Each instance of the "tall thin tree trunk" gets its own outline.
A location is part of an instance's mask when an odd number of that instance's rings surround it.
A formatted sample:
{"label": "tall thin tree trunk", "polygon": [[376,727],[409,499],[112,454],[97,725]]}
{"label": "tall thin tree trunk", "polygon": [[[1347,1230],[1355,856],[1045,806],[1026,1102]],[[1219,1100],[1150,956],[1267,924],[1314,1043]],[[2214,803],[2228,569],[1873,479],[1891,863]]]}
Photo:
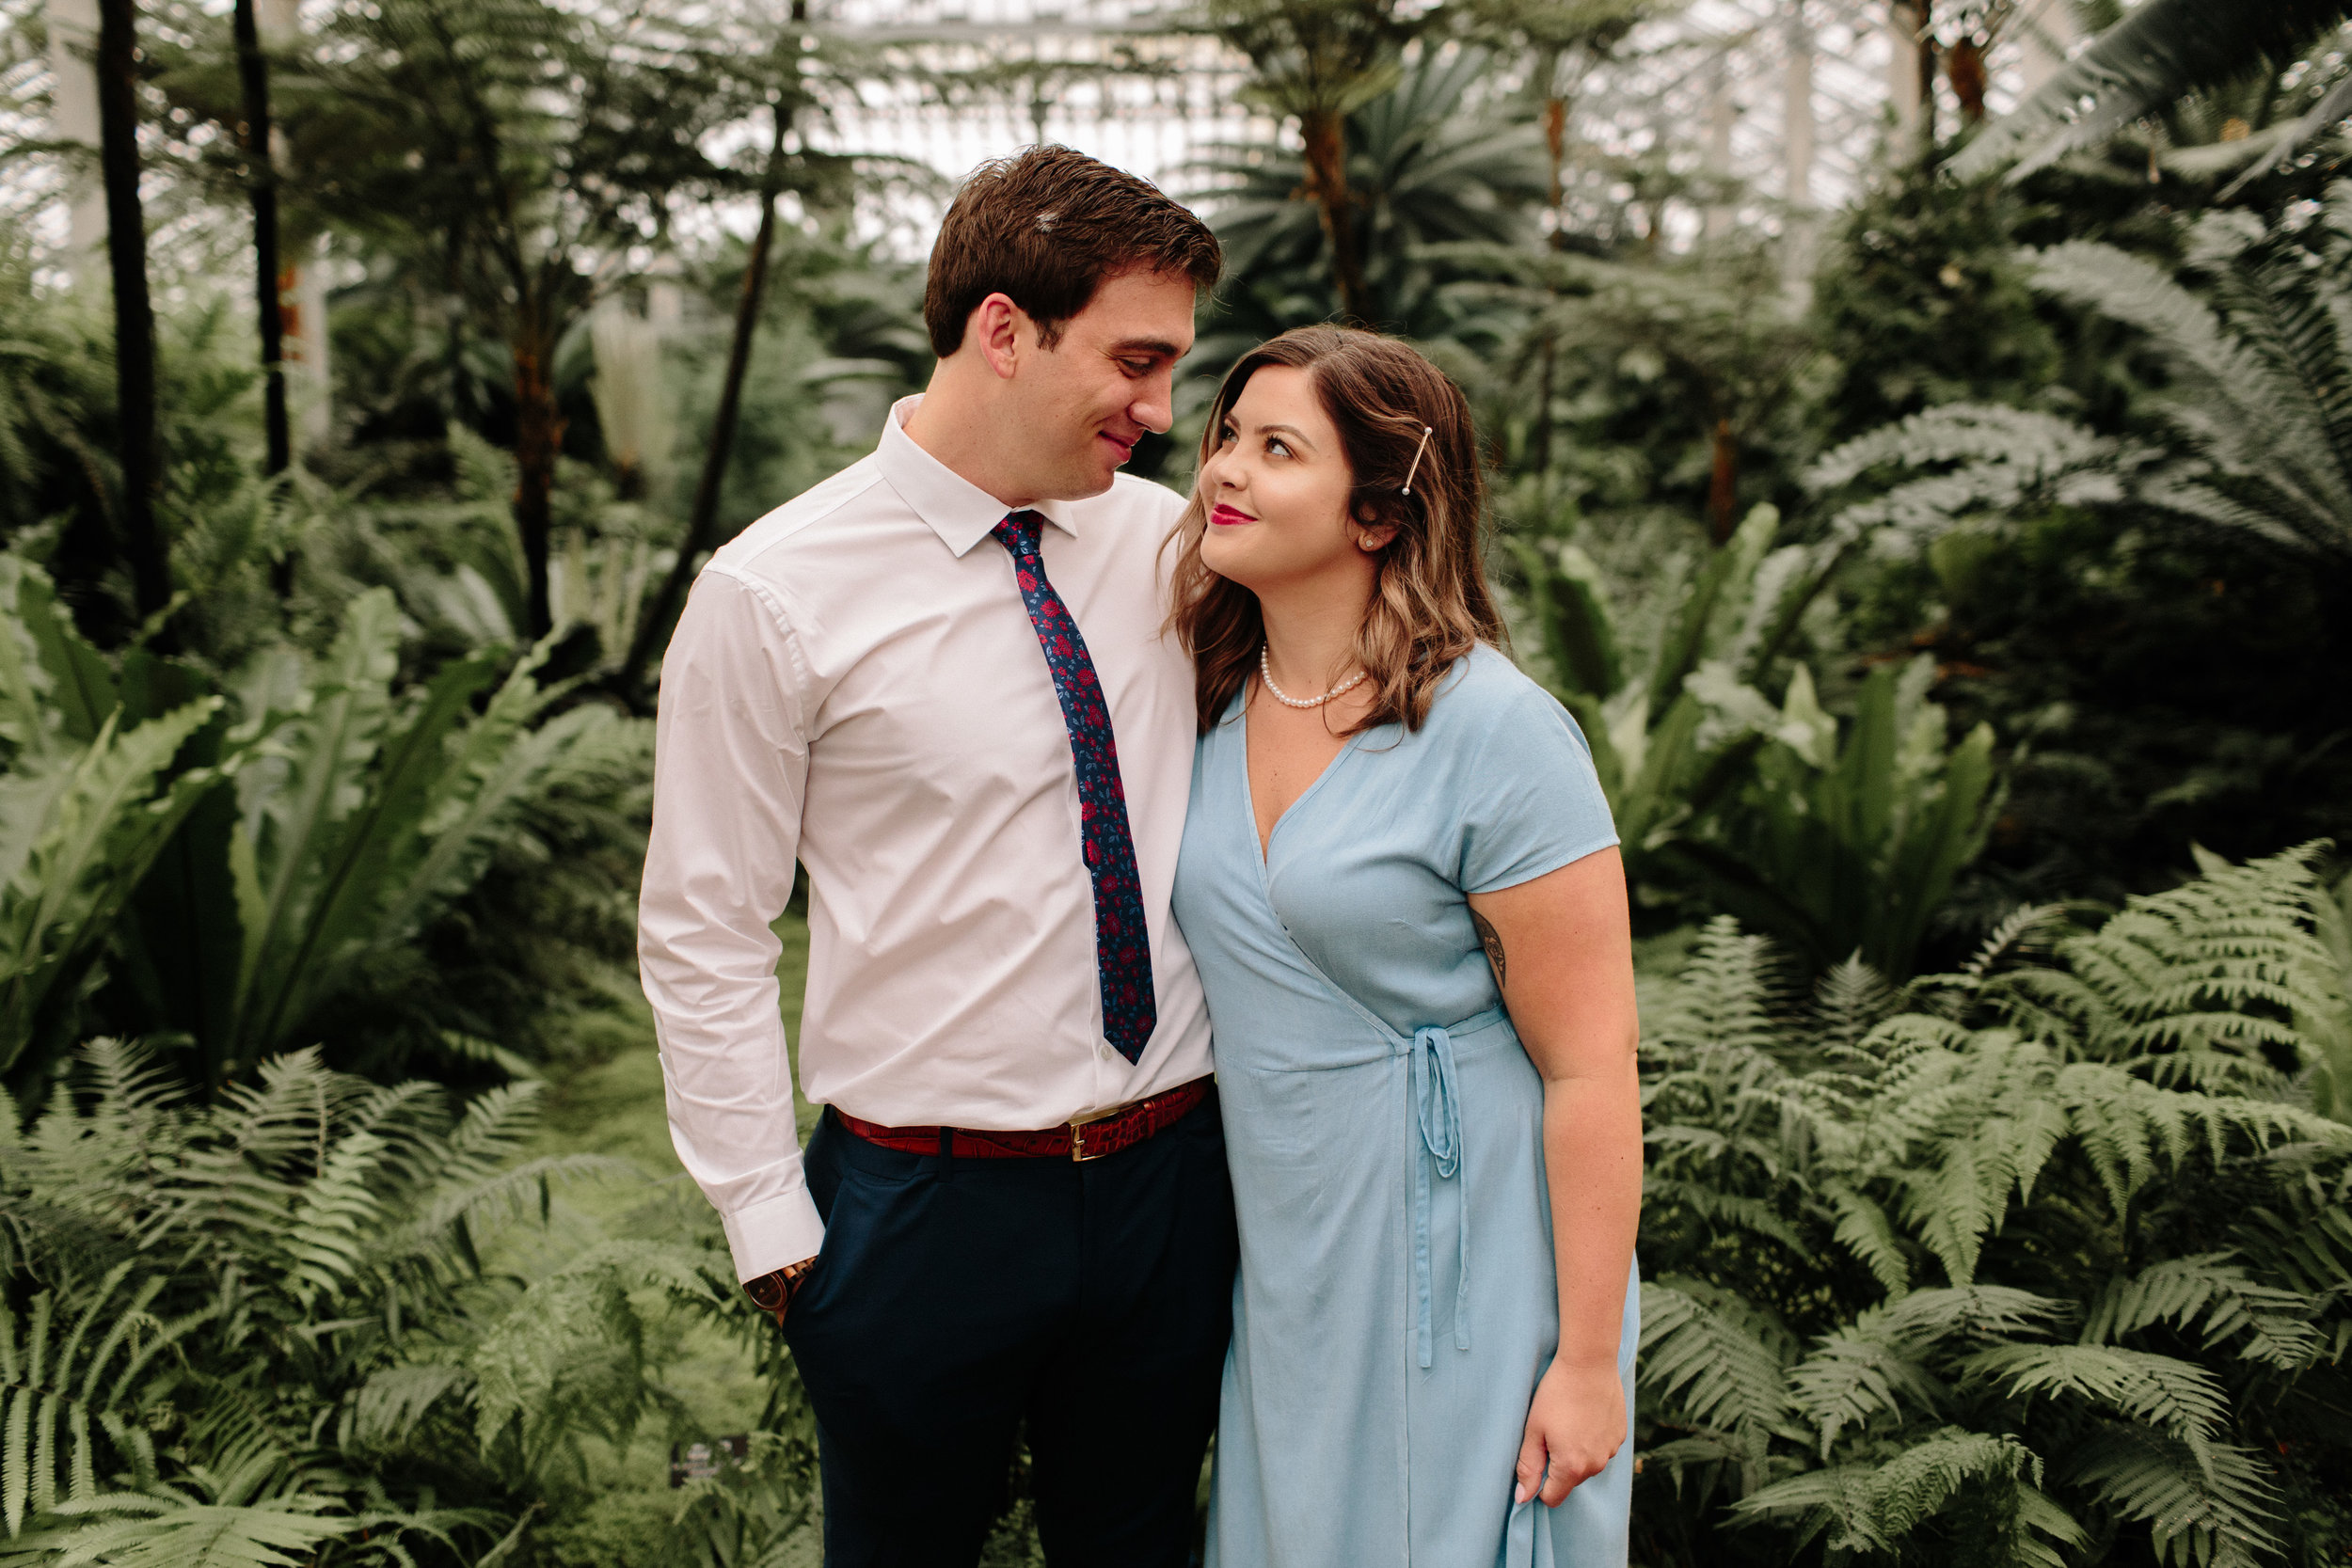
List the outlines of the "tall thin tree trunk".
{"label": "tall thin tree trunk", "polygon": [[1922,0],[1919,9],[1921,23],[1915,44],[1915,66],[1918,87],[1919,137],[1917,154],[1923,162],[1933,162],[1938,142],[1937,109],[1935,87],[1938,71],[1938,46],[1932,27],[1931,0]]}
{"label": "tall thin tree trunk", "polygon": [[[140,618],[159,617],[171,598],[167,548],[154,514],[159,474],[157,451],[154,323],[148,280],[137,134],[136,0],[100,0],[100,32],[97,55],[103,167],[108,215],[108,251],[114,295],[119,452],[123,478],[119,520]],[[154,641],[169,646],[166,632],[159,629]]]}
{"label": "tall thin tree trunk", "polygon": [[273,153],[267,61],[262,50],[254,0],[235,0],[234,25],[243,96],[244,124],[243,141],[254,226],[254,252],[261,360],[264,376],[265,472],[274,475],[283,471],[291,462],[291,437],[282,359],[284,321],[279,293],[278,193]]}
{"label": "tall thin tree trunk", "polygon": [[1548,199],[1554,225],[1548,241],[1551,249],[1565,249],[1565,166],[1567,145],[1567,100],[1560,86],[1563,51],[1549,47],[1539,52],[1534,79],[1541,90],[1541,119],[1547,150],[1548,169]]}
{"label": "tall thin tree trunk", "polygon": [[785,166],[785,147],[794,115],[794,99],[788,94],[775,105],[770,157],[763,175],[761,214],[739,293],[728,361],[687,530],[669,572],[640,617],[632,644],[612,685],[625,696],[633,692],[659,641],[666,641],[703,553],[710,547],[721,490],[739,420],[740,397],[762,306],[775,229],[775,210]]}
{"label": "tall thin tree trunk", "polygon": [[1332,254],[1333,273],[1343,316],[1366,326],[1375,325],[1370,293],[1363,275],[1352,215],[1345,166],[1344,117],[1335,111],[1318,110],[1301,116],[1308,182]]}
{"label": "tall thin tree trunk", "polygon": [[551,491],[564,428],[552,380],[553,334],[548,322],[545,300],[526,298],[520,305],[513,351],[516,409],[516,453],[518,483],[512,505],[525,561],[528,635],[535,641],[553,629],[549,576],[552,520]]}
{"label": "tall thin tree trunk", "polygon": [[1959,103],[1963,125],[1973,127],[1983,122],[1987,110],[1988,76],[1983,49],[1973,37],[1963,36],[1951,48],[1946,65],[1946,72]]}
{"label": "tall thin tree trunk", "polygon": [[1730,419],[1719,416],[1710,432],[1711,469],[1708,508],[1710,537],[1719,546],[1729,541],[1737,526],[1737,439]]}

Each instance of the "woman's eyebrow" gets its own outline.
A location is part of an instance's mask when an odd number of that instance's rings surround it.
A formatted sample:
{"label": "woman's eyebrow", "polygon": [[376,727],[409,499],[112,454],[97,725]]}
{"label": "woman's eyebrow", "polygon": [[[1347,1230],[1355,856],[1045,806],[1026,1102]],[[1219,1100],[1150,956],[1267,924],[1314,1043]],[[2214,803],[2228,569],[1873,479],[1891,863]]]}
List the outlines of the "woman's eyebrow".
{"label": "woman's eyebrow", "polygon": [[1315,443],[1295,427],[1279,423],[1260,425],[1254,433],[1262,436],[1272,434],[1286,435],[1311,450],[1315,449]]}

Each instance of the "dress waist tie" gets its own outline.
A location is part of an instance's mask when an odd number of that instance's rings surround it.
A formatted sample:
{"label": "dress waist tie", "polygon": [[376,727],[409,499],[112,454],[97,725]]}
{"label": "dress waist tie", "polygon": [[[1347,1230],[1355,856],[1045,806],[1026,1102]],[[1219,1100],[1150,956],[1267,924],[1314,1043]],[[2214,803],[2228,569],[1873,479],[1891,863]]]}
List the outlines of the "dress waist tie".
{"label": "dress waist tie", "polygon": [[[1432,1166],[1438,1180],[1458,1180],[1462,1157],[1462,1124],[1455,1061],[1451,1037],[1446,1027],[1429,1026],[1417,1029],[1410,1046],[1415,1117],[1421,1148],[1415,1151],[1414,1240],[1419,1365],[1425,1370],[1433,1365],[1433,1283],[1431,1255]],[[1457,1351],[1470,1349],[1470,1331],[1467,1309],[1470,1282],[1469,1204],[1465,1191],[1460,1196],[1458,1281],[1454,1312],[1454,1344]]]}

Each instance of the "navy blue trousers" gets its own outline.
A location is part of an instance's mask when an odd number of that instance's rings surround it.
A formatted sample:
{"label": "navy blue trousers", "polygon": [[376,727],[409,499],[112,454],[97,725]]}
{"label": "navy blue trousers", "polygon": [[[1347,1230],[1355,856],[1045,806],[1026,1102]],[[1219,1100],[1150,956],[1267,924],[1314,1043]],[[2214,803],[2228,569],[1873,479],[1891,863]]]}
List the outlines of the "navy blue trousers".
{"label": "navy blue trousers", "polygon": [[1232,1195],[1215,1095],[1178,1123],[1141,1144],[1101,1160],[961,1159],[882,1148],[847,1132],[828,1112],[806,1150],[806,1178],[827,1230],[817,1264],[787,1316],[786,1334],[818,1426],[827,1568],[972,1568],[1003,1497],[1017,1430],[1025,1419],[1040,1536],[1052,1568],[1183,1568],[1189,1561],[1199,1473],[1216,1414],[1237,1254]]}

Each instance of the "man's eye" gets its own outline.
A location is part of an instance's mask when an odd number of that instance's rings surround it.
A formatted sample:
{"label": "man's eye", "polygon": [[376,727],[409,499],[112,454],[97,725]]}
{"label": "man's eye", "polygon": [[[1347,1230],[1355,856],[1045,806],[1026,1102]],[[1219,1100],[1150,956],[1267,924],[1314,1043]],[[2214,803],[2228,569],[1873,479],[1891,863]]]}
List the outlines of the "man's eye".
{"label": "man's eye", "polygon": [[1150,373],[1152,368],[1152,362],[1147,360],[1131,360],[1122,361],[1122,368],[1130,377],[1139,378]]}

